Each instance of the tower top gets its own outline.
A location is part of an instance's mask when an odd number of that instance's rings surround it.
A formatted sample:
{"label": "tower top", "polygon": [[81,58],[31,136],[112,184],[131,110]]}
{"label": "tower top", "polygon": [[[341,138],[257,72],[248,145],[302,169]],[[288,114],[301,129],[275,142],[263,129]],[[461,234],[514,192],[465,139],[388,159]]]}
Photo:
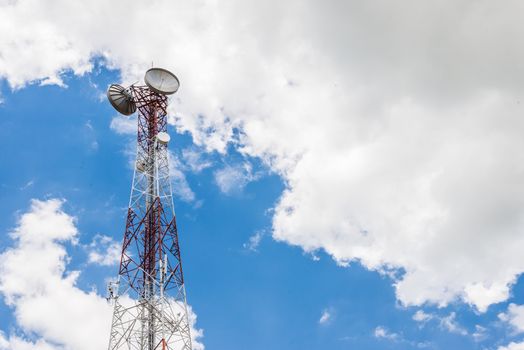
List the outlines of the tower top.
{"label": "tower top", "polygon": [[127,116],[132,114],[136,111],[137,107],[135,99],[133,95],[133,90],[147,88],[153,92],[162,95],[170,95],[175,93],[179,89],[180,83],[178,79],[174,74],[167,70],[162,68],[152,68],[147,70],[144,78],[145,84],[148,86],[136,87],[132,85],[126,88],[117,84],[111,84],[108,89],[107,94],[108,99],[113,107],[120,113]]}

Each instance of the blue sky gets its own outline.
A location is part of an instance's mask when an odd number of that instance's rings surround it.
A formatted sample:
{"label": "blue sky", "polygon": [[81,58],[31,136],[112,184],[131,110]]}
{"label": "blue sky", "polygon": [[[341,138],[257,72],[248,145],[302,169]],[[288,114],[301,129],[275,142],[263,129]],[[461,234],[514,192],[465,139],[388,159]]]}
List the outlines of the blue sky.
{"label": "blue sky", "polygon": [[[173,71],[182,80],[179,92],[171,98],[170,125],[174,191],[188,301],[196,317],[197,350],[206,349],[456,349],[524,350],[524,261],[522,257],[524,218],[522,89],[524,52],[516,43],[524,39],[521,23],[522,5],[514,1],[502,6],[463,0],[441,4],[372,2],[233,2],[220,6],[209,0],[194,3],[160,0],[154,3],[138,1],[133,8],[118,0],[112,4],[57,1],[47,4],[26,0],[0,4],[0,73],[0,142],[3,164],[0,181],[0,350],[84,350],[107,345],[111,308],[105,300],[107,282],[117,274],[116,253],[123,235],[131,182],[135,119],[118,116],[104,96],[108,84],[140,81],[151,62]],[[135,24],[154,22],[162,25],[161,32]]]}
{"label": "blue sky", "polygon": [[[486,313],[479,314],[467,305],[456,303],[442,309],[403,307],[397,302],[390,278],[365,269],[356,263],[343,268],[321,251],[310,254],[271,238],[271,213],[285,186],[281,179],[256,159],[242,156],[231,147],[226,154],[206,153],[202,155],[210,165],[199,173],[183,172],[195,197],[193,201],[176,200],[176,207],[181,239],[189,302],[198,316],[198,327],[204,329],[203,342],[208,349],[263,349],[270,346],[280,349],[328,348],[333,349],[470,349],[493,348],[506,338],[512,338],[508,329],[497,317],[509,303],[492,306]],[[87,263],[88,246],[97,234],[108,235],[116,241],[121,240],[132,175],[126,148],[133,135],[120,135],[109,128],[115,113],[105,99],[100,98],[101,88],[118,79],[118,73],[101,68],[95,73],[78,78],[65,74],[66,88],[51,86],[31,86],[14,92],[4,87],[2,93],[5,100],[0,109],[2,134],[1,141],[6,166],[1,176],[3,218],[1,225],[2,232],[8,232],[17,225],[17,218],[27,210],[31,199],[65,198],[64,211],[76,217],[80,232],[78,244],[66,245],[70,259],[66,269],[83,271],[77,285],[87,291],[94,288],[104,296],[106,280],[117,273],[117,265],[99,266]],[[217,170],[247,162],[252,165],[259,178],[233,193],[222,193],[213,176]],[[197,149],[188,133],[179,134],[171,127],[172,141],[169,147],[181,158],[183,149]],[[2,331],[24,334],[11,314],[12,309],[2,304]],[[419,309],[436,318],[421,324],[412,318]],[[514,296],[507,302],[522,303],[520,282],[513,289]],[[476,324],[486,328],[485,340],[475,341]],[[14,243],[5,233],[0,240],[4,250]],[[261,234],[260,244],[250,247],[249,238]],[[441,321],[452,314],[456,315],[450,326]]]}

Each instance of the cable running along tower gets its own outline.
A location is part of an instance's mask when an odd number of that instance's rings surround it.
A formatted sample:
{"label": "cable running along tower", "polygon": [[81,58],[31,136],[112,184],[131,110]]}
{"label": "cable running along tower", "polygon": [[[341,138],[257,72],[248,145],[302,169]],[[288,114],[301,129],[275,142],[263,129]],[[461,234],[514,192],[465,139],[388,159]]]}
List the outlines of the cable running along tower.
{"label": "cable running along tower", "polygon": [[187,307],[182,266],[169,169],[167,145],[170,139],[166,131],[168,95],[175,93],[180,85],[177,77],[169,71],[159,68],[151,68],[145,73],[145,86],[133,85],[127,88],[114,84],[109,87],[107,94],[109,101],[117,111],[125,115],[131,115],[138,109],[137,152],[118,277],[117,281],[109,284],[109,296],[114,304],[109,344],[109,350],[192,350],[189,319]]}

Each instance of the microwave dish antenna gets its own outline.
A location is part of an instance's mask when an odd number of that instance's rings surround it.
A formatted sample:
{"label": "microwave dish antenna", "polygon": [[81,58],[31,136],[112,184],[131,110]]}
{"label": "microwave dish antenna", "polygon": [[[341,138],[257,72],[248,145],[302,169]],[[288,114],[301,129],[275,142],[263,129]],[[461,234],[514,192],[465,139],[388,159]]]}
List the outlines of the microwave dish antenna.
{"label": "microwave dish antenna", "polygon": [[117,84],[111,84],[107,92],[108,99],[113,107],[120,113],[124,115],[128,116],[132,114],[136,111],[136,105],[133,99],[132,93],[122,86]]}
{"label": "microwave dish antenna", "polygon": [[180,85],[178,78],[172,73],[165,69],[159,68],[151,68],[146,72],[144,80],[147,86],[153,91],[163,95],[170,95],[175,93],[178,89]]}

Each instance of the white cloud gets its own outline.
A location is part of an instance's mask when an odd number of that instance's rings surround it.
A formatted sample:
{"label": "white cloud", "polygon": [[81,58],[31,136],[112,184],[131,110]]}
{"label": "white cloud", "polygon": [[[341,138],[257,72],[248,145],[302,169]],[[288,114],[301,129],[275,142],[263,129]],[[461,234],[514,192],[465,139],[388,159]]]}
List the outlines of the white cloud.
{"label": "white cloud", "polygon": [[244,249],[247,249],[251,251],[256,252],[261,241],[265,233],[263,230],[260,230],[255,232],[256,233],[249,237],[248,242],[244,243],[243,245]]}
{"label": "white cloud", "polygon": [[[0,74],[15,88],[35,80],[61,84],[60,75],[69,70],[80,75],[92,68],[91,57],[101,55],[109,67],[120,68],[125,81],[134,82],[152,62],[177,72],[181,80],[175,123],[179,131],[190,131],[197,145],[224,153],[230,141],[248,156],[259,156],[284,179],[287,188],[276,208],[273,222],[274,238],[310,250],[323,249],[339,262],[358,261],[369,269],[380,271],[385,265],[407,271],[395,283],[397,298],[405,305],[419,305],[429,302],[443,306],[459,298],[484,312],[489,305],[508,299],[510,287],[524,270],[519,248],[524,245],[524,191],[521,172],[524,124],[520,101],[524,71],[517,68],[524,59],[524,48],[518,44],[524,36],[521,20],[522,2],[512,0],[502,6],[494,2],[448,1],[438,2],[305,2],[296,0],[249,3],[237,0],[221,6],[212,1],[190,2],[154,1],[129,6],[122,0],[108,3],[96,0],[85,3],[60,0],[50,5],[34,0],[27,0],[0,4],[0,32],[12,34],[0,39]],[[163,23],[162,31],[151,32],[139,23]],[[135,40],[122,40],[121,28],[126,28],[126,35]]]}
{"label": "white cloud", "polygon": [[98,234],[93,237],[92,242],[87,246],[88,254],[88,262],[91,263],[106,266],[110,266],[119,263],[121,255],[121,243],[117,242],[110,237],[105,235]]}
{"label": "white cloud", "polygon": [[[420,327],[425,326],[427,322],[434,320],[438,324],[441,329],[448,331],[448,332],[465,336],[469,334],[467,330],[457,322],[456,317],[456,313],[452,312],[446,316],[442,316],[435,314],[427,313],[422,310],[417,310],[417,312],[413,315],[412,319],[420,323]],[[475,325],[475,331],[471,335],[475,341],[479,341],[484,340],[487,336],[487,329],[479,325]]]}
{"label": "white cloud", "polygon": [[9,343],[7,339],[5,337],[3,333],[3,332],[0,331],[0,349],[4,350],[7,349],[8,349]]}
{"label": "white cloud", "polygon": [[440,318],[440,327],[452,333],[458,334],[463,336],[468,335],[468,334],[467,330],[462,327],[456,320],[456,313],[452,311],[449,315],[444,317]]}
{"label": "white cloud", "polygon": [[323,311],[319,320],[319,324],[324,325],[328,324],[331,320],[332,318],[332,314],[328,311],[330,310],[323,310]]}
{"label": "white cloud", "polygon": [[512,342],[506,346],[502,346],[497,348],[497,350],[524,350],[524,342],[518,343]]}
{"label": "white cloud", "polygon": [[184,148],[182,151],[182,159],[184,160],[184,164],[188,166],[191,171],[198,173],[207,168],[213,165],[210,160],[205,159],[205,156],[203,152],[193,147],[189,148]]}
{"label": "white cloud", "polygon": [[[75,226],[75,218],[65,213],[62,208],[63,201],[55,199],[45,201],[33,200],[29,211],[20,216],[17,227],[10,233],[16,244],[0,254],[0,293],[8,306],[12,309],[18,328],[26,335],[31,336],[31,340],[15,335],[6,336],[0,330],[0,349],[46,350],[72,349],[77,350],[107,347],[109,337],[112,309],[105,299],[94,292],[85,292],[77,287],[76,283],[80,271],[66,271],[66,262],[70,259],[64,245],[68,243],[75,243],[79,232]],[[201,331],[195,330],[195,336],[201,336]],[[192,322],[196,321],[196,316],[192,315]],[[203,350],[201,345],[196,346]]]}
{"label": "white cloud", "polygon": [[473,338],[476,342],[480,342],[484,340],[488,337],[488,329],[479,325],[477,325],[476,324],[474,333],[472,333],[472,336]]}
{"label": "white cloud", "polygon": [[260,176],[257,174],[253,174],[252,170],[252,166],[247,162],[242,165],[228,165],[214,172],[215,181],[219,188],[222,192],[229,195],[241,192],[248,183],[257,180]]}
{"label": "white cloud", "polygon": [[498,315],[499,319],[511,325],[513,329],[516,333],[520,333],[524,332],[524,305],[518,305],[511,303],[509,305],[506,313],[501,313]]}
{"label": "white cloud", "polygon": [[419,341],[413,341],[405,338],[399,333],[392,332],[384,326],[379,326],[374,329],[373,336],[378,339],[388,340],[392,342],[408,344],[410,347],[417,348],[433,348],[434,344],[430,342],[426,341],[423,342]]}
{"label": "white cloud", "polygon": [[[15,246],[6,250],[0,257],[0,291],[9,307],[13,307],[16,322],[25,333],[39,335],[40,339],[35,345],[36,348],[50,348],[49,343],[61,344],[65,347],[77,350],[88,349],[94,347],[103,347],[107,345],[107,339],[102,336],[93,338],[92,334],[109,335],[111,309],[103,298],[92,292],[84,292],[75,285],[80,271],[66,271],[67,254],[63,244],[67,242],[74,242],[77,238],[78,232],[74,224],[74,218],[62,211],[62,201],[54,199],[46,201],[33,200],[29,211],[20,217],[18,225],[10,235],[16,240]],[[26,341],[18,338],[9,338],[12,348],[18,342]]]}
{"label": "white cloud", "polygon": [[33,186],[35,182],[35,180],[33,179],[31,179],[22,186],[20,188],[21,191],[23,191]]}
{"label": "white cloud", "polygon": [[205,330],[196,328],[197,316],[190,305],[189,304],[187,309],[189,314],[189,316],[190,330],[192,342],[192,350],[204,350],[205,348],[204,343],[203,345],[202,339],[204,335],[204,331]]}
{"label": "white cloud", "polygon": [[172,189],[175,196],[175,200],[178,198],[186,202],[193,202],[195,199],[195,195],[188,183],[185,175],[183,171],[183,166],[176,155],[174,155],[170,150],[169,155],[169,168],[170,176],[172,183]]}
{"label": "white cloud", "polygon": [[423,310],[417,310],[413,317],[412,317],[415,321],[424,323],[432,319],[434,316],[430,314],[425,313]]}
{"label": "white cloud", "polygon": [[7,339],[1,330],[0,333],[0,350],[52,350],[65,349],[62,347],[57,345],[53,345],[49,343],[44,340],[40,339],[34,342],[21,338],[17,336],[11,336]]}
{"label": "white cloud", "polygon": [[119,114],[115,116],[111,119],[110,128],[114,131],[119,134],[136,135],[137,133],[137,120],[136,115],[130,116],[124,116]]}
{"label": "white cloud", "polygon": [[374,333],[373,332],[374,337],[379,338],[395,341],[401,338],[400,337],[398,333],[390,332],[387,328],[380,326],[379,326],[375,328]]}

